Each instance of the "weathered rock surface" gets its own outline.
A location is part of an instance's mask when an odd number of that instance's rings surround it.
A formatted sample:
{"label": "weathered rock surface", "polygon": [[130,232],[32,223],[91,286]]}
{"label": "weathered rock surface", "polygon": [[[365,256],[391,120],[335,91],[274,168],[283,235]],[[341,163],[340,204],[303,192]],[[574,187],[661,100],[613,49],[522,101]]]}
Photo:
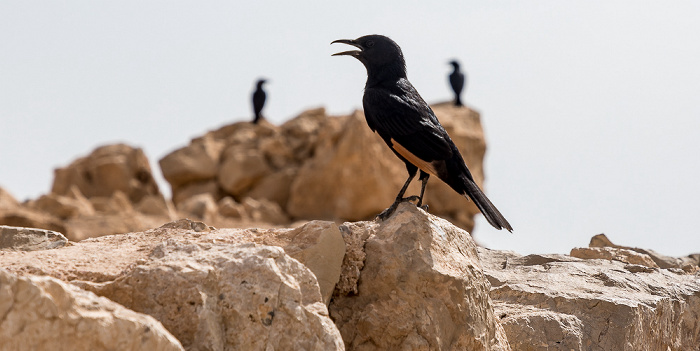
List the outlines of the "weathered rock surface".
{"label": "weathered rock surface", "polygon": [[[322,108],[307,111],[280,126],[274,126],[266,122],[256,125],[246,122],[229,125],[208,133],[164,157],[160,163],[165,178],[170,182],[174,202],[178,207],[189,198],[208,193],[216,203],[229,196],[238,203],[246,198],[271,201],[279,205],[284,218],[301,219],[334,219],[355,220],[370,219],[391,204],[407,176],[405,167],[367,126],[362,112],[357,111],[348,116],[329,117]],[[478,184],[483,182],[482,163],[485,151],[485,143],[478,113],[465,107],[458,108],[448,104],[439,104],[432,107],[462,153]],[[478,211],[475,206],[436,178],[428,184],[425,201],[430,207],[430,212],[448,218],[462,227],[471,230],[473,226],[473,217]],[[417,194],[419,187],[416,183],[409,191]],[[254,218],[253,214],[240,214],[240,218]],[[218,219],[213,218],[207,221],[216,226]]]}
{"label": "weathered rock surface", "polygon": [[[578,350],[697,350],[700,343],[700,275],[621,262],[616,260],[582,259],[564,255],[535,255],[523,256],[510,252],[479,249],[485,273],[492,285],[491,298],[497,302],[496,313],[504,323],[509,340],[519,340],[511,344],[521,350],[573,349]],[[514,313],[513,305],[519,306]]]}
{"label": "weathered rock surface", "polygon": [[179,342],[160,323],[150,316],[131,311],[114,302],[51,277],[18,277],[0,268],[0,350],[58,350],[146,350],[150,351],[183,350]]}
{"label": "weathered rock surface", "polygon": [[[1,267],[18,274],[48,275],[64,280],[117,302],[133,310],[155,316],[187,349],[281,349],[335,350],[344,348],[339,332],[329,317],[316,277],[322,277],[325,297],[329,298],[339,275],[344,249],[342,237],[336,225],[329,222],[311,222],[297,229],[262,230],[214,229],[199,222],[181,220],[150,231],[88,239],[60,249],[21,253],[0,251]],[[279,247],[265,245],[266,241],[287,248],[289,256]],[[292,257],[307,260],[311,270]]]}
{"label": "weathered rock surface", "polygon": [[51,192],[60,195],[68,195],[71,191],[71,187],[76,186],[82,194],[88,198],[102,196],[109,197],[116,191],[120,191],[126,194],[132,203],[137,203],[146,195],[160,194],[152,174],[148,160],[142,150],[122,144],[115,144],[97,148],[89,155],[76,160],[66,167],[55,169],[55,176]]}
{"label": "weathered rock surface", "polygon": [[6,249],[24,251],[29,251],[51,249],[63,247],[68,244],[68,240],[60,233],[47,230],[30,228],[14,227],[0,225],[0,250]]}
{"label": "weathered rock surface", "polygon": [[614,244],[603,234],[598,234],[591,238],[589,245],[590,248],[608,248],[628,250],[647,256],[660,268],[668,269],[673,268],[682,269],[691,273],[698,271],[700,264],[700,254],[694,254],[683,257],[672,257],[661,254],[653,250],[633,247],[622,246]]}
{"label": "weathered rock surface", "polygon": [[510,350],[505,334],[494,314],[489,295],[489,285],[482,272],[475,244],[468,233],[437,217],[427,214],[413,205],[404,203],[400,206],[395,215],[383,223],[370,222],[346,223],[344,231],[355,232],[368,232],[367,238],[364,247],[366,257],[358,281],[357,294],[335,296],[330,306],[331,314],[340,330],[348,350]]}

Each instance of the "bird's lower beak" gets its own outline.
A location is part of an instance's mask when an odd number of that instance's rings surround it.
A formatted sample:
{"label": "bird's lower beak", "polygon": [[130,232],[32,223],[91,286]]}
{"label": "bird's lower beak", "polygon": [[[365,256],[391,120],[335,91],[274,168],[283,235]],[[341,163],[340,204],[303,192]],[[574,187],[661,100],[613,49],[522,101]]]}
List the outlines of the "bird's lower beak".
{"label": "bird's lower beak", "polygon": [[333,54],[332,56],[338,56],[345,55],[357,57],[361,53],[362,47],[357,43],[353,40],[345,39],[340,39],[332,42],[330,43],[332,44],[337,43],[341,43],[351,45],[356,47],[360,49],[359,51],[355,50],[341,52]]}

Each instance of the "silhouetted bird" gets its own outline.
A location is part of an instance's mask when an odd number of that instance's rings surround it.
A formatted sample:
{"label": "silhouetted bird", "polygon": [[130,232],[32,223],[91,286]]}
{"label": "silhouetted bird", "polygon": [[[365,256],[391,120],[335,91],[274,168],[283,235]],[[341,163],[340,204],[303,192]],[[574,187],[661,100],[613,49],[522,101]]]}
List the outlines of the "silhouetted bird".
{"label": "silhouetted bird", "polygon": [[[512,232],[512,227],[476,184],[461,155],[455,145],[430,108],[407,79],[405,61],[400,47],[391,39],[380,35],[367,35],[354,40],[342,39],[331,43],[345,43],[356,47],[360,50],[347,51],[334,54],[351,56],[363,63],[367,71],[367,79],[363,99],[366,120],[370,128],[378,134],[401,160],[405,162],[408,173],[408,178],[398,194],[393,204],[376,217],[383,220],[391,216],[400,202],[417,200],[417,206],[421,206],[426,185],[430,174],[437,176],[457,192],[472,199],[491,225],[498,229],[505,228]],[[420,196],[403,197],[408,186],[419,170],[422,184]]]}
{"label": "silhouetted bird", "polygon": [[256,89],[252,95],[252,101],[254,113],[255,116],[253,122],[255,124],[257,124],[262,116],[261,112],[264,106],[266,98],[266,94],[262,87],[262,85],[267,81],[264,79],[257,80]]}
{"label": "silhouetted bird", "polygon": [[455,99],[454,102],[455,106],[463,106],[461,99],[461,93],[464,87],[466,80],[465,75],[460,70],[460,66],[458,62],[453,60],[448,63],[453,66],[454,70],[449,76],[449,82],[455,95]]}

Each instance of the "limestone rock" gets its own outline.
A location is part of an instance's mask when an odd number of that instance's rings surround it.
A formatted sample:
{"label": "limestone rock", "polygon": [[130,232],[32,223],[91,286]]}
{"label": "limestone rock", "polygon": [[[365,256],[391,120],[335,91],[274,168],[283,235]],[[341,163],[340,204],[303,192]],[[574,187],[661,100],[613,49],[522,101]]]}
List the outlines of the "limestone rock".
{"label": "limestone rock", "polygon": [[49,230],[62,233],[66,233],[66,227],[60,219],[50,214],[20,206],[13,209],[0,210],[0,225],[4,225],[18,227],[37,228]]}
{"label": "limestone rock", "polygon": [[5,210],[11,209],[15,208],[19,206],[19,203],[11,194],[1,187],[0,188],[0,211]]}
{"label": "limestone rock", "polygon": [[666,269],[673,268],[681,269],[688,272],[697,272],[700,268],[700,254],[689,255],[685,257],[680,257],[680,258],[663,255],[653,250],[633,247],[622,246],[613,244],[604,234],[598,234],[591,238],[589,245],[590,248],[601,247],[609,247],[630,250],[650,257],[655,262],[658,267]]}
{"label": "limestone rock", "polygon": [[[257,200],[269,200],[278,204],[287,217],[294,219],[330,219],[359,220],[370,219],[390,205],[407,176],[405,166],[367,125],[362,112],[357,111],[348,116],[329,117],[323,107],[306,111],[280,126],[264,123],[256,125],[246,122],[231,124],[210,132],[162,159],[163,172],[173,188],[173,203],[178,204],[193,196],[209,192],[216,202],[229,195],[241,203],[247,197]],[[461,152],[478,184],[483,184],[482,163],[485,151],[485,142],[478,112],[465,107],[458,108],[448,104],[439,104],[432,107]],[[447,218],[470,231],[473,226],[473,216],[479,211],[470,201],[456,193],[438,179],[430,179],[425,200],[430,207],[430,212]],[[418,195],[419,185],[418,181],[409,188],[409,193]]]}
{"label": "limestone rock", "polygon": [[227,196],[221,199],[218,203],[219,212],[222,216],[241,219],[242,218],[247,218],[247,214],[245,208],[242,204],[238,203],[232,198]]}
{"label": "limestone rock", "polygon": [[646,254],[641,254],[631,250],[620,248],[605,247],[601,248],[575,248],[570,251],[570,256],[585,259],[600,259],[613,260],[631,264],[641,265],[652,268],[659,268],[657,264]]}
{"label": "limestone rock", "polygon": [[144,196],[160,194],[158,187],[153,177],[148,160],[140,148],[135,148],[122,144],[115,144],[100,147],[96,149],[89,155],[76,160],[66,167],[55,169],[55,176],[51,192],[60,195],[68,195],[72,186],[76,186],[82,194],[89,198],[102,196],[109,197],[116,191],[120,191],[127,195],[131,203],[138,203]]}
{"label": "limestone rock", "polygon": [[[278,349],[343,349],[339,333],[329,318],[316,277],[324,280],[324,294],[328,297],[333,288],[330,283],[337,280],[342,254],[338,249],[342,242],[340,233],[331,222],[313,222],[296,229],[213,229],[200,222],[181,220],[148,231],[87,239],[59,249],[20,253],[0,250],[1,267],[15,273],[49,275],[72,283],[122,304],[129,308],[155,316],[189,349],[209,349],[225,345],[240,345],[231,349],[245,349],[266,342]],[[266,244],[282,246],[300,260],[307,260],[313,272],[275,246]]]}
{"label": "limestone rock", "polygon": [[[529,343],[536,346],[531,349],[543,349],[553,341],[575,346],[580,333],[582,350],[694,350],[700,342],[700,324],[696,321],[700,312],[700,276],[616,261],[583,259],[562,255],[538,255],[522,256],[514,253],[479,249],[479,255],[484,266],[484,271],[492,285],[490,296],[494,301],[548,311],[550,317],[545,313],[538,313],[537,322],[521,313],[516,315],[505,329],[509,339],[521,339],[512,346]],[[541,340],[546,335],[554,336],[554,340]],[[534,329],[532,323],[539,323],[540,329]]]}
{"label": "limestone rock", "polygon": [[140,350],[149,351],[184,350],[178,341],[157,321],[151,317],[131,311],[109,300],[50,277],[18,277],[0,269],[0,350],[96,350]]}
{"label": "limestone rock", "polygon": [[341,120],[340,128],[322,131],[313,157],[303,164],[292,184],[287,212],[296,218],[342,218],[350,220],[367,219],[377,214],[392,203],[407,175],[404,166],[368,127],[361,112],[357,111],[350,116]]}
{"label": "limestone rock", "polygon": [[235,196],[241,196],[264,177],[271,172],[270,168],[267,164],[261,151],[255,149],[241,150],[235,147],[225,152],[218,175],[218,181],[221,187],[229,193]]}
{"label": "limestone rock", "polygon": [[514,350],[523,351],[548,351],[553,350],[572,351],[584,351],[583,344],[583,324],[576,316],[537,308],[531,306],[496,302],[494,306],[495,312],[508,337],[511,346]]}
{"label": "limestone rock", "polygon": [[224,143],[213,138],[207,136],[193,140],[191,144],[187,146],[174,151],[162,158],[159,162],[163,176],[171,185],[175,189],[189,183],[209,180],[216,178],[220,158]]}
{"label": "limestone rock", "polygon": [[184,213],[188,216],[192,216],[197,219],[207,221],[213,219],[218,213],[218,208],[216,202],[210,193],[204,193],[192,197],[182,202],[178,206],[178,210]]}
{"label": "limestone rock", "polygon": [[313,221],[295,229],[279,231],[277,235],[271,236],[265,242],[269,244],[283,247],[287,254],[301,262],[312,271],[317,278],[324,303],[328,305],[341,273],[341,267],[345,254],[345,243],[339,229],[333,222]]}
{"label": "limestone rock", "polygon": [[242,202],[247,218],[256,222],[263,222],[277,224],[289,223],[289,220],[277,203],[272,202],[264,199],[257,200],[246,197]]}
{"label": "limestone rock", "polygon": [[173,188],[173,195],[172,200],[176,205],[192,197],[202,194],[211,194],[214,199],[220,199],[223,194],[215,177],[214,179],[197,182],[190,182],[177,188]]}
{"label": "limestone rock", "polygon": [[37,210],[52,214],[57,217],[64,219],[82,216],[94,215],[95,211],[91,203],[83,197],[78,199],[73,198],[68,196],[64,196],[53,193],[40,196],[37,200],[33,201],[31,207]]}
{"label": "limestone rock", "polygon": [[357,295],[335,296],[330,305],[331,315],[339,328],[348,350],[510,350],[504,333],[494,314],[489,295],[489,285],[483,274],[474,242],[469,234],[444,220],[427,214],[413,205],[404,203],[399,208],[394,216],[382,223],[368,223],[363,226],[347,226],[348,230],[374,230],[365,243],[366,258],[358,284]]}
{"label": "limestone rock", "polygon": [[148,195],[141,200],[133,209],[143,214],[164,217],[171,219],[175,219],[177,216],[172,202],[165,200],[162,196]]}
{"label": "limestone rock", "polygon": [[0,225],[0,249],[9,249],[14,250],[29,251],[51,249],[62,247],[68,244],[68,240],[60,233],[48,230],[31,228],[15,227]]}
{"label": "limestone rock", "polygon": [[277,203],[282,208],[286,208],[290,195],[291,186],[297,174],[298,169],[294,167],[288,167],[269,174],[261,179],[246,195],[247,197],[255,199],[262,199],[271,201]]}
{"label": "limestone rock", "polygon": [[343,347],[337,330],[328,316],[313,274],[303,265],[287,256],[281,248],[251,244],[203,247],[197,245],[166,242],[153,251],[152,256],[156,259],[147,264],[139,266],[113,283],[102,286],[97,291],[124,305],[156,317],[189,349],[230,349],[337,350]]}

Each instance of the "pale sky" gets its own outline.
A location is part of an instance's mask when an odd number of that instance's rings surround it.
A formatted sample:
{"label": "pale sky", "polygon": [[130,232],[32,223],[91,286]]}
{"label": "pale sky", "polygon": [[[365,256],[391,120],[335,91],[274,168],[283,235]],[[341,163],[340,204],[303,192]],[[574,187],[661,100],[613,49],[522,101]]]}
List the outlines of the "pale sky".
{"label": "pale sky", "polygon": [[700,135],[700,3],[692,1],[655,2],[647,1],[439,1],[362,1],[342,2],[320,1],[275,2],[269,1],[0,1],[0,185],[22,201],[49,192],[54,170],[106,143],[123,142],[143,148],[158,175],[157,161],[169,152],[187,144],[190,139],[227,123],[251,119],[250,96],[256,78],[270,78],[265,116],[278,124],[309,108],[323,106],[332,114],[347,114],[360,105],[366,75],[362,65],[346,57],[329,56],[347,48],[329,43],[375,33],[390,36],[404,49],[409,78],[427,102],[434,103],[450,99],[447,77],[450,59],[458,58],[469,75],[464,101],[481,113],[488,146],[486,158],[486,192],[516,230],[511,234],[494,230],[479,216],[474,235],[485,246],[524,253],[568,253],[572,247],[587,246],[590,237],[603,232],[617,244],[649,248],[674,256],[700,252],[700,240],[693,218],[698,215]]}

